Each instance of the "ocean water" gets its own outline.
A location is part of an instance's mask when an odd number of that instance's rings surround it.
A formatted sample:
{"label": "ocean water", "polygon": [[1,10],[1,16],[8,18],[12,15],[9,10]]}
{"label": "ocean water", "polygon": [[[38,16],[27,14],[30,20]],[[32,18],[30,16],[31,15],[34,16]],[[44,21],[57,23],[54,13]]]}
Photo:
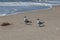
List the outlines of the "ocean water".
{"label": "ocean water", "polygon": [[11,14],[15,14],[17,12],[23,12],[27,11],[38,10],[45,9],[52,8],[52,6],[60,5],[60,0],[50,0],[46,2],[42,1],[44,2],[39,2],[39,0],[0,0],[0,16],[5,16]]}
{"label": "ocean water", "polygon": [[49,8],[49,6],[45,7],[47,6],[28,6],[30,7],[26,6],[0,6],[0,17],[1,15],[4,16],[5,15],[14,13],[19,12],[30,11],[34,10],[43,9]]}

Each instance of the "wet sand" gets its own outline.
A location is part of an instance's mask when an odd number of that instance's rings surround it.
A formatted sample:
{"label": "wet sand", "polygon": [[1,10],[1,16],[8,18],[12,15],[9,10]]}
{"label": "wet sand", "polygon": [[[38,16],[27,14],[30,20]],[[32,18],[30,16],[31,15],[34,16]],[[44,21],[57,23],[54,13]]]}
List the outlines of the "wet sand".
{"label": "wet sand", "polygon": [[[11,15],[7,16],[0,17],[0,25],[4,22],[8,22],[12,24],[13,25],[5,26],[0,26],[0,40],[60,40],[60,6],[57,6],[50,9],[46,10],[37,10],[29,12],[24,12],[20,14]],[[44,24],[46,25],[43,27],[38,27],[36,23],[36,19],[39,18],[41,18],[39,19],[46,22]],[[32,25],[25,25],[23,20],[24,16],[26,16],[33,22]]]}

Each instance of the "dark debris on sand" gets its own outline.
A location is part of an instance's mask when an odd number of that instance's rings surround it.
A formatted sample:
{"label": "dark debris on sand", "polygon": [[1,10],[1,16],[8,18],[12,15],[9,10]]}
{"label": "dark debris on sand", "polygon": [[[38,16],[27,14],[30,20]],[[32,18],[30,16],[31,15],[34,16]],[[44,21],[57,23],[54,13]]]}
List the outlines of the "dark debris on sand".
{"label": "dark debris on sand", "polygon": [[0,25],[2,26],[8,26],[12,24],[9,24],[11,23],[5,22]]}

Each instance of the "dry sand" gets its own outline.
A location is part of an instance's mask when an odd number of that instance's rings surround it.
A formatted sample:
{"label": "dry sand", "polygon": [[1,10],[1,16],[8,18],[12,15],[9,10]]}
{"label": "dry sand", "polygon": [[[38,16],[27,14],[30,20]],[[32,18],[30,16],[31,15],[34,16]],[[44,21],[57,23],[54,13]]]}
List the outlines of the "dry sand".
{"label": "dry sand", "polygon": [[[27,12],[19,14],[12,15],[1,17],[0,18],[0,25],[4,22],[8,22],[12,24],[13,25],[6,26],[2,27],[4,26],[0,26],[0,40],[60,40],[60,6],[57,6],[50,9],[46,10],[38,10],[30,12]],[[43,27],[38,27],[36,23],[36,19],[39,18],[44,21],[45,21],[45,26]],[[25,25],[23,21],[23,17],[26,16],[33,22],[32,25]]]}

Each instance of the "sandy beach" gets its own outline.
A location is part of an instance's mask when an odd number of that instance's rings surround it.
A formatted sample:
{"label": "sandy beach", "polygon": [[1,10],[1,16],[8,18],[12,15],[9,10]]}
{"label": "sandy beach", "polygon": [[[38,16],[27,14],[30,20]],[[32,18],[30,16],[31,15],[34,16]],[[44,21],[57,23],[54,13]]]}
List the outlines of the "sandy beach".
{"label": "sandy beach", "polygon": [[[4,22],[8,22],[12,24],[13,25],[5,26],[0,26],[0,40],[60,40],[60,6],[57,6],[50,9],[46,10],[37,10],[29,12],[24,12],[20,14],[21,13],[18,14],[6,16],[0,17],[0,25]],[[44,25],[45,23],[45,26],[43,27],[38,27],[36,23],[36,19],[39,18],[40,18],[41,21],[45,21]],[[25,24],[23,20],[24,16],[26,16],[32,21],[32,25],[25,25]]]}

